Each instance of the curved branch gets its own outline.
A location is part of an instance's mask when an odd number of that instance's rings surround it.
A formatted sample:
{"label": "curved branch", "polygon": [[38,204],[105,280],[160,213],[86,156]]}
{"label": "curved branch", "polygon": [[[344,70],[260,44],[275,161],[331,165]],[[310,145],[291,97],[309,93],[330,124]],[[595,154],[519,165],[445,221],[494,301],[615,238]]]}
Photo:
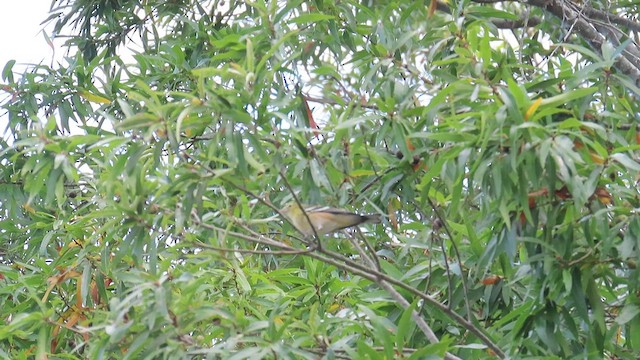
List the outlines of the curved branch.
{"label": "curved branch", "polygon": [[[321,254],[313,252],[306,255],[309,256],[347,271],[377,283],[379,280],[383,280],[391,284],[410,292],[444,313],[457,323],[479,338],[486,345],[500,358],[506,358],[505,353],[491,339],[472,323],[446,306],[427,294],[399,280],[392,278],[386,274],[368,269],[362,270],[360,266],[338,254],[327,250],[323,248]],[[344,264],[334,259],[347,260]]]}
{"label": "curved branch", "polygon": [[[389,286],[395,286],[405,290],[441,311],[454,321],[462,326],[477,337],[500,358],[507,357],[500,347],[480,329],[471,322],[434,298],[416,288],[409,285],[386,274],[358,263],[338,253],[333,252],[323,247],[312,252],[308,252],[305,255],[313,258],[369,280],[387,289],[381,285],[383,281]],[[285,251],[297,251],[301,250],[276,240],[271,239],[248,228],[244,227],[251,235],[235,232],[212,225],[201,222],[199,218],[196,214],[192,214],[195,224],[211,230],[220,231],[228,235],[252,242],[277,247]],[[450,359],[456,359],[452,354]]]}

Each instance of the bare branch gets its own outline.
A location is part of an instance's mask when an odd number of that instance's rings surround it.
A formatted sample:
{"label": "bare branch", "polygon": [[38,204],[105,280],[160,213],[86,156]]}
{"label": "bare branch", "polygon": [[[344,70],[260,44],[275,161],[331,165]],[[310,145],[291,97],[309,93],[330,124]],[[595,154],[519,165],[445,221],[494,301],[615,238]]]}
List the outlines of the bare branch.
{"label": "bare branch", "polygon": [[583,8],[583,13],[591,18],[601,20],[610,23],[626,27],[630,30],[636,32],[640,32],[640,23],[624,18],[614,14],[608,13],[588,6],[580,5],[585,8]]}
{"label": "bare branch", "polygon": [[532,17],[528,19],[510,20],[506,20],[500,19],[492,20],[492,22],[497,28],[504,29],[513,29],[520,28],[533,27],[538,25],[542,23],[542,19],[536,17]]}
{"label": "bare branch", "polygon": [[291,255],[307,253],[312,250],[307,249],[301,250],[262,250],[240,249],[228,248],[218,247],[201,242],[190,242],[195,245],[202,248],[222,252],[229,252],[240,253],[255,254],[278,255]]}

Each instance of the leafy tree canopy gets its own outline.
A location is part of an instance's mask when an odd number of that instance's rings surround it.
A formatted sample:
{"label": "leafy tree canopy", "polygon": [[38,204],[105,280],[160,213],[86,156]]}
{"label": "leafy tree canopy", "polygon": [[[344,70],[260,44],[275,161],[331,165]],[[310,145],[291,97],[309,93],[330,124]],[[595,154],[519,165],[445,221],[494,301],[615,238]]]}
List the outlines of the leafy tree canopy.
{"label": "leafy tree canopy", "polygon": [[[640,61],[638,5],[632,1],[512,0],[398,1],[319,0],[313,1],[57,0],[50,11],[56,38],[66,39],[67,57],[54,67],[39,65],[17,75],[9,61],[2,72],[3,137],[0,147],[0,355],[7,358],[174,358],[293,359],[340,358],[637,358],[640,353],[640,274],[639,109]],[[383,216],[383,223],[344,233],[304,238],[279,212],[290,201],[339,207]]]}

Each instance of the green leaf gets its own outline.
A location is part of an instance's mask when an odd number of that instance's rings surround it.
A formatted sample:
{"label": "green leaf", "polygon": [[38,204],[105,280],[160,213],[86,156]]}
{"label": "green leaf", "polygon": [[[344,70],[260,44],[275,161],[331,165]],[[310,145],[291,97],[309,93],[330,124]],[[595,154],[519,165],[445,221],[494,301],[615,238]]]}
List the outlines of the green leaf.
{"label": "green leaf", "polygon": [[327,189],[331,189],[332,188],[323,168],[318,161],[314,158],[309,162],[310,166],[311,174],[315,184],[320,187]]}
{"label": "green leaf", "polygon": [[408,136],[411,138],[424,138],[437,141],[458,143],[467,142],[476,142],[477,137],[471,134],[466,133],[446,132],[438,132],[436,133],[415,133]]}
{"label": "green leaf", "polygon": [[412,315],[417,307],[417,299],[409,307],[405,308],[398,324],[395,341],[397,350],[400,354],[403,351],[405,344],[409,344],[410,337],[414,330],[416,325]]}
{"label": "green leaf", "polygon": [[444,358],[446,353],[450,349],[451,339],[441,339],[441,341],[437,343],[428,345],[412,353],[408,358],[408,360],[433,359],[440,359]]}
{"label": "green leaf", "polygon": [[619,163],[628,169],[636,172],[640,172],[640,164],[632,159],[627,155],[623,153],[616,153],[610,155],[610,158],[615,161]]}
{"label": "green leaf", "polygon": [[587,88],[580,88],[569,91],[564,92],[561,94],[548,98],[544,98],[541,103],[541,107],[553,107],[565,104],[573,100],[583,98],[592,94],[596,92],[598,88],[592,87]]}
{"label": "green leaf", "polygon": [[13,66],[15,65],[16,61],[17,60],[9,60],[5,65],[2,72],[2,79],[7,82],[12,83],[14,82],[13,77]]}
{"label": "green leaf", "polygon": [[629,322],[635,318],[639,313],[640,315],[640,307],[634,304],[626,304],[622,309],[616,318],[616,323],[623,325]]}
{"label": "green leaf", "polygon": [[469,15],[476,16],[482,18],[492,18],[512,20],[519,20],[519,17],[515,14],[493,8],[494,7],[482,6],[470,6],[464,11]]}
{"label": "green leaf", "polygon": [[323,22],[321,21],[331,20],[335,19],[335,17],[330,15],[318,13],[306,13],[287,21],[290,23],[301,24]]}

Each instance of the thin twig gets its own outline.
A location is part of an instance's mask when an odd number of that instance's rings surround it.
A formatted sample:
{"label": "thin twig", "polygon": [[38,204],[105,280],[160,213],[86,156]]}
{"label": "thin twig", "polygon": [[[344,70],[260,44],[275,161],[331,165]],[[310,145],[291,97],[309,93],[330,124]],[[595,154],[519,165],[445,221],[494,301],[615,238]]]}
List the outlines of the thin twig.
{"label": "thin twig", "polygon": [[[453,285],[453,281],[451,272],[448,259],[447,258],[447,254],[446,247],[442,238],[436,233],[434,233],[434,240],[438,242],[443,252],[443,256],[445,271],[447,277],[448,291],[447,297],[448,301],[448,306],[452,307],[452,298],[454,290]],[[466,299],[466,293],[465,296]]]}
{"label": "thin twig", "polygon": [[[295,193],[293,189],[282,170],[280,168],[279,172],[282,179],[285,185],[289,191],[297,205],[301,210],[305,217],[313,232],[316,243],[316,249],[321,249],[322,247],[319,236],[315,228],[303,206]],[[298,231],[302,234],[302,232],[294,226]]]}
{"label": "thin twig", "polygon": [[279,255],[293,255],[307,253],[311,250],[308,249],[300,250],[281,250],[277,251],[273,250],[262,250],[240,249],[226,248],[213,246],[202,242],[196,241],[192,241],[191,243],[199,247],[204,248],[209,250],[213,250],[223,252],[232,252],[254,254]]}
{"label": "thin twig", "polygon": [[[439,302],[427,294],[401,281],[395,279],[383,273],[369,269],[362,269],[355,263],[339,254],[323,249],[321,253],[313,252],[306,254],[309,256],[339,268],[377,283],[382,280],[399,287],[419,297],[441,311],[476,336],[495,353],[500,358],[507,357],[500,347],[470,321],[466,319],[452,310],[447,306]],[[338,261],[334,258],[340,258],[343,262]]]}
{"label": "thin twig", "polygon": [[[414,310],[412,310],[412,317],[416,323],[416,325],[420,328],[427,338],[431,343],[437,343],[440,341],[431,328],[426,322],[422,316]],[[396,289],[391,286],[388,282],[382,280],[377,283],[391,295],[393,299],[405,309],[409,308],[410,304]],[[445,359],[456,360],[460,360],[460,358],[448,352],[445,355]]]}
{"label": "thin twig", "polygon": [[[412,317],[424,334],[431,343],[438,343],[439,339],[431,328],[420,314],[414,310],[412,310]],[[381,279],[379,279],[376,283],[389,293],[394,300],[404,309],[410,308],[410,303],[396,290],[387,282]],[[368,256],[354,237],[349,236],[349,238],[360,254],[360,255],[371,267],[377,271],[381,271],[379,261],[374,251],[372,257]],[[446,359],[457,360],[461,359],[456,356],[447,352],[445,356]],[[364,238],[360,231],[360,236]],[[366,244],[371,249],[370,245]]]}
{"label": "thin twig", "polygon": [[[465,306],[467,311],[467,318],[469,322],[472,322],[472,318],[471,307],[469,301],[468,289],[463,269],[462,258],[458,248],[451,231],[445,218],[441,215],[432,199],[427,195],[426,198],[433,210],[436,216],[440,221],[451,242],[454,252],[460,268],[460,275],[463,288],[465,302]],[[442,255],[446,258],[446,253]]]}
{"label": "thin twig", "polygon": [[365,244],[371,253],[371,265],[378,271],[382,271],[380,264],[379,258],[376,253],[374,247],[372,247],[368,240],[366,238],[362,233],[360,229],[356,227],[356,230],[360,238]]}

